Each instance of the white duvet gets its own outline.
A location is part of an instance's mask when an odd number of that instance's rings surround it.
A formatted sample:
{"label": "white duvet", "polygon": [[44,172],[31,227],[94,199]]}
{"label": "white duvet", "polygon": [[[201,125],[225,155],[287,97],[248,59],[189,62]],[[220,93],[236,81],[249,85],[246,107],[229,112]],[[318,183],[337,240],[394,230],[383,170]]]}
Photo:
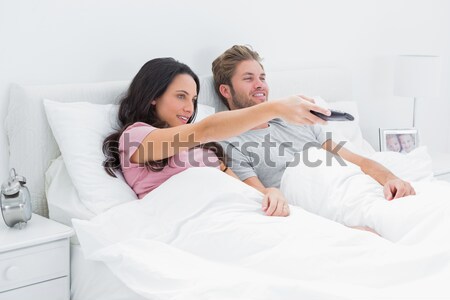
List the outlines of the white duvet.
{"label": "white duvet", "polygon": [[346,162],[346,166],[342,166],[334,161],[332,165],[325,165],[326,155],[325,150],[309,149],[308,154],[308,161],[324,161],[321,165],[309,168],[307,163],[303,163],[292,168],[288,168],[283,177],[281,188],[290,203],[301,207],[313,213],[349,226],[367,226],[372,228],[385,238],[401,244],[418,244],[423,243],[437,247],[446,247],[450,245],[450,186],[448,182],[433,180],[431,170],[431,162],[425,148],[419,148],[407,156],[391,152],[377,153],[373,158],[389,168],[398,176],[403,179],[411,182],[416,191],[416,195],[387,201],[383,194],[383,187],[370,177],[361,172],[358,166]]}
{"label": "white duvet", "polygon": [[441,299],[450,298],[450,289],[447,282],[450,277],[450,247],[436,247],[431,243],[420,243],[408,245],[393,243],[368,232],[351,229],[337,223],[312,214],[298,207],[291,207],[291,217],[267,217],[261,211],[261,193],[213,168],[192,168],[173,177],[140,201],[134,201],[117,206],[88,221],[73,220],[74,226],[87,259],[104,262],[119,279],[137,293],[151,299],[373,299]]}

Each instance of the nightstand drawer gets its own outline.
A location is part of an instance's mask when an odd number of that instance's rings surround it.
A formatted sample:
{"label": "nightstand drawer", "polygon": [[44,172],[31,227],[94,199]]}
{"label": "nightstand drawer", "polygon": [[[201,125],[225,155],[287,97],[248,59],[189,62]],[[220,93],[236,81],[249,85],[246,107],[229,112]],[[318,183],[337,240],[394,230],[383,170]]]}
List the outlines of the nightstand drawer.
{"label": "nightstand drawer", "polygon": [[67,277],[57,279],[16,289],[5,292],[0,292],[0,300],[34,300],[38,299],[53,300],[66,300],[70,298],[69,291],[69,278]]}
{"label": "nightstand drawer", "polygon": [[69,257],[70,253],[68,240],[64,239],[50,243],[39,245],[32,247],[24,248],[19,250],[6,252],[0,254],[0,292],[36,283],[69,275]]}

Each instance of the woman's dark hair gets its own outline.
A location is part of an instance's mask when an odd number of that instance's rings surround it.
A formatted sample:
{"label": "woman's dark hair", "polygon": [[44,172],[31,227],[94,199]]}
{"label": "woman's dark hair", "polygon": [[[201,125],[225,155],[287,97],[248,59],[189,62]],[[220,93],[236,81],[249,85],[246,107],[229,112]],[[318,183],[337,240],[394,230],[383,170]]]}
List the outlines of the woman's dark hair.
{"label": "woman's dark hair", "polygon": [[[120,128],[106,138],[103,143],[103,152],[106,158],[103,165],[108,174],[115,177],[115,170],[120,170],[119,139],[127,127],[137,122],[143,122],[158,128],[166,128],[170,126],[164,121],[158,118],[156,113],[155,106],[151,104],[152,100],[156,100],[164,94],[168,87],[177,75],[184,74],[190,75],[195,81],[197,88],[197,94],[199,93],[200,85],[198,76],[185,64],[179,62],[172,58],[158,58],[149,61],[143,65],[132,81],[125,95],[121,100],[118,115],[118,123]],[[198,146],[200,147],[212,150],[224,164],[226,159],[223,149],[218,143],[208,143]],[[168,163],[168,157],[160,160],[146,162],[144,166],[153,171],[161,171]],[[196,117],[197,111],[197,101],[195,101],[193,114],[187,123],[192,123]]]}

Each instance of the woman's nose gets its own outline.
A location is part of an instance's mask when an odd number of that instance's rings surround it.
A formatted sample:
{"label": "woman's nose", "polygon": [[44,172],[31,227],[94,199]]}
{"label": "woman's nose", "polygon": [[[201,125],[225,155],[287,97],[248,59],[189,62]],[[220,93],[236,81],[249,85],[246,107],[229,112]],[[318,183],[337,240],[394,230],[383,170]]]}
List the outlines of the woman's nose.
{"label": "woman's nose", "polygon": [[194,103],[190,102],[188,103],[184,106],[184,110],[187,112],[192,113],[194,109]]}

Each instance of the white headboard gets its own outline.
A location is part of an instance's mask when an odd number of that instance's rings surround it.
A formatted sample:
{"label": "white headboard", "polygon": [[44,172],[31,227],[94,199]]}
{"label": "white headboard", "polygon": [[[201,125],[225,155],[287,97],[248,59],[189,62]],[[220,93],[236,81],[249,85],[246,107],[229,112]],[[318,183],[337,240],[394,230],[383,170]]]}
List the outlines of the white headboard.
{"label": "white headboard", "polygon": [[[10,101],[5,124],[10,148],[9,167],[14,167],[18,173],[27,178],[27,185],[30,190],[32,198],[33,211],[44,216],[48,216],[48,209],[45,194],[44,175],[52,160],[58,157],[60,153],[47,121],[42,102],[43,98],[64,102],[76,102],[80,101],[100,104],[117,103],[128,87],[129,81],[119,81],[117,82],[108,82],[84,84],[53,85],[37,86],[21,86],[13,84],[10,91]],[[332,68],[311,69],[267,72],[267,79],[271,87],[270,98],[276,98],[293,94],[318,95],[329,101],[346,101],[351,100],[351,82],[349,74],[344,70]],[[216,111],[224,110],[225,106],[221,102],[219,97],[215,94],[211,76],[203,76],[201,80],[199,102],[215,107]]]}

